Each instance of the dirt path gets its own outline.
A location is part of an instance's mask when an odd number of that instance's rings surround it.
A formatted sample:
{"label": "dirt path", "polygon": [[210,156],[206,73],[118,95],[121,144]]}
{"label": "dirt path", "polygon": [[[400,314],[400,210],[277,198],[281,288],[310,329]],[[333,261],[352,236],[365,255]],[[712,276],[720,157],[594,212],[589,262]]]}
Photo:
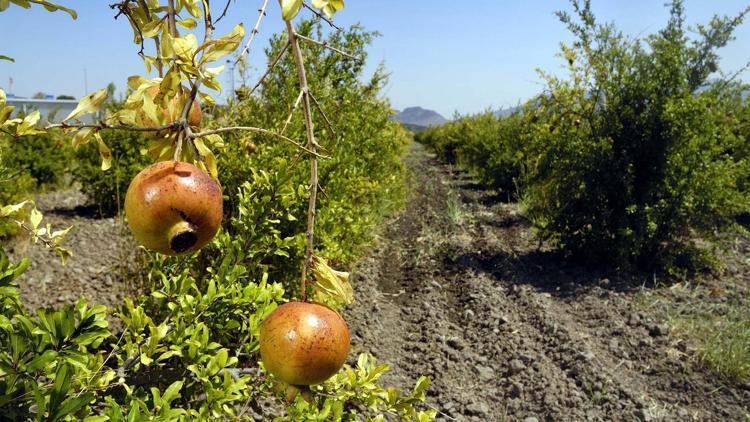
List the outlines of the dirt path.
{"label": "dirt path", "polygon": [[516,204],[505,203],[447,166],[440,164],[416,144],[408,155],[413,193],[405,210],[390,222],[373,250],[354,270],[357,303],[345,313],[352,329],[354,351],[370,351],[393,368],[384,380],[408,389],[419,374],[429,375],[433,381],[429,396],[430,403],[441,411],[440,419],[495,421],[506,420],[540,421],[577,420],[746,420],[750,414],[750,390],[741,386],[725,386],[695,366],[690,344],[670,336],[668,326],[639,310],[635,304],[641,282],[573,266],[534,242],[529,225],[521,218]]}

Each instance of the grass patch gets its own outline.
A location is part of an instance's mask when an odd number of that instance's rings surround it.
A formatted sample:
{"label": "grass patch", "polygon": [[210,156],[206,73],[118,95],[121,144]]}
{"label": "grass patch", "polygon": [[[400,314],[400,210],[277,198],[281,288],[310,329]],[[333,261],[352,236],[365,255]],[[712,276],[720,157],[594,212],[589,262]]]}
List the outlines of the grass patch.
{"label": "grass patch", "polygon": [[[722,378],[730,382],[750,382],[750,298],[745,294],[722,290],[714,286],[704,287],[690,287],[683,284],[672,288],[675,293],[683,297],[679,304],[672,300],[666,301],[652,296],[648,307],[667,320],[674,336],[692,341],[698,349],[695,356],[699,363],[709,368]],[[721,296],[725,300],[716,300]]]}

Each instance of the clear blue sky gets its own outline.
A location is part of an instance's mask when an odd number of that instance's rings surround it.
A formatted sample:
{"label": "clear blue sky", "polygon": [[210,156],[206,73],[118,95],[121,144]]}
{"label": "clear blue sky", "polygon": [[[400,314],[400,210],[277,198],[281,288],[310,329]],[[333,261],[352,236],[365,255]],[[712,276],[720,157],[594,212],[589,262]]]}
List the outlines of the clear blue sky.
{"label": "clear blue sky", "polygon": [[[554,10],[571,8],[564,0],[530,2],[487,0],[464,2],[444,0],[347,0],[345,10],[335,17],[338,24],[345,25],[358,22],[383,34],[370,48],[369,69],[384,61],[392,76],[385,92],[396,109],[417,105],[434,109],[448,117],[455,111],[466,113],[514,105],[538,92],[541,87],[535,68],[555,71],[560,68],[560,61],[555,57],[561,40],[568,39],[567,33],[554,15]],[[75,22],[65,13],[49,13],[38,7],[28,11],[14,6],[0,14],[0,53],[14,57],[17,63],[0,62],[0,87],[8,89],[8,77],[14,78],[13,93],[29,97],[40,90],[55,95],[66,94],[81,97],[84,93],[84,68],[86,68],[89,92],[113,82],[122,90],[128,76],[145,72],[132,39],[131,29],[124,19],[113,20],[114,13],[108,6],[111,0],[58,1],[79,11],[79,18]],[[631,35],[652,33],[663,26],[668,14],[662,0],[593,0],[593,7],[600,20],[615,21],[622,30]],[[705,22],[715,13],[733,14],[748,4],[749,0],[687,0],[687,19],[690,24]],[[737,70],[750,60],[750,22],[746,22],[737,32],[737,40],[722,51],[724,70]],[[254,23],[261,0],[234,0],[229,13],[216,30],[218,34],[227,33],[235,23],[244,22],[248,30]],[[264,22],[250,58],[255,69],[252,80],[265,66],[262,50],[270,34],[282,28],[276,1],[270,0],[271,11]],[[228,87],[229,75],[221,77]],[[216,9],[224,2],[215,0]],[[464,3],[472,7],[459,8]]]}

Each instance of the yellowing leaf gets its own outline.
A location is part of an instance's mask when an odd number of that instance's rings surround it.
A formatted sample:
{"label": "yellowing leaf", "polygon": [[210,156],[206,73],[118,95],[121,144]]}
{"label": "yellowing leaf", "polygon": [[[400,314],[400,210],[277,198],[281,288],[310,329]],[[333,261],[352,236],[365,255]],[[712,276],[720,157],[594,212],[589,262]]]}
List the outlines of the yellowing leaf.
{"label": "yellowing leaf", "polygon": [[107,93],[106,89],[102,89],[83,98],[79,102],[77,106],[63,121],[66,121],[77,118],[83,115],[97,111],[107,98]]}
{"label": "yellowing leaf", "polygon": [[89,140],[92,134],[93,136],[94,128],[82,128],[75,133],[72,139],[72,146],[76,149],[82,145],[86,144]]}
{"label": "yellowing leaf", "polygon": [[320,9],[330,18],[339,10],[344,8],[344,0],[313,0],[312,3],[314,7]]}
{"label": "yellowing leaf", "polygon": [[128,77],[128,81],[127,83],[129,88],[133,90],[138,90],[141,86],[145,84],[149,84],[150,81],[143,77],[139,75],[136,75]]}
{"label": "yellowing leaf", "polygon": [[0,217],[7,217],[16,214],[28,205],[31,204],[33,205],[33,201],[28,200],[15,204],[7,205],[0,208]]}
{"label": "yellowing leaf", "polygon": [[41,212],[35,207],[31,210],[29,217],[29,220],[33,228],[36,229],[38,228],[43,218],[43,216]]}
{"label": "yellowing leaf", "polygon": [[111,166],[112,158],[112,154],[110,150],[104,142],[100,134],[97,131],[94,135],[98,143],[99,154],[102,158],[101,170],[105,171],[112,167]]}
{"label": "yellowing leaf", "polygon": [[192,29],[196,28],[197,24],[197,23],[194,19],[190,18],[186,18],[186,19],[176,21],[176,24],[188,29]]}
{"label": "yellowing leaf", "polygon": [[244,36],[244,26],[241,24],[237,24],[230,33],[225,36],[203,45],[201,48],[205,50],[201,59],[200,64],[206,64],[218,60],[236,50],[242,41]]}
{"label": "yellowing leaf", "polygon": [[280,0],[281,4],[282,12],[282,16],[284,20],[292,20],[298,13],[303,4],[303,0]]}
{"label": "yellowing leaf", "polygon": [[159,20],[155,20],[147,23],[141,28],[141,32],[142,36],[148,38],[152,38],[158,35],[161,31],[163,22]]}
{"label": "yellowing leaf", "polygon": [[[27,0],[32,3],[41,4],[47,11],[54,12],[59,10],[68,13],[74,20],[77,19],[77,13],[72,9],[67,8],[50,2],[45,0]],[[14,2],[18,4],[15,0]]]}
{"label": "yellowing leaf", "polygon": [[180,38],[174,38],[172,41],[172,50],[174,54],[187,61],[191,61],[194,54],[198,46],[196,37],[192,34],[188,34],[184,37]]}
{"label": "yellowing leaf", "polygon": [[26,116],[20,123],[16,128],[16,135],[22,136],[43,133],[43,131],[35,128],[41,116],[40,112],[37,110]]}
{"label": "yellowing leaf", "polygon": [[336,308],[353,303],[354,301],[353,289],[349,281],[349,273],[333,270],[327,263],[325,259],[315,256],[313,264],[312,271],[315,277],[315,281],[312,285],[315,292],[315,300]]}

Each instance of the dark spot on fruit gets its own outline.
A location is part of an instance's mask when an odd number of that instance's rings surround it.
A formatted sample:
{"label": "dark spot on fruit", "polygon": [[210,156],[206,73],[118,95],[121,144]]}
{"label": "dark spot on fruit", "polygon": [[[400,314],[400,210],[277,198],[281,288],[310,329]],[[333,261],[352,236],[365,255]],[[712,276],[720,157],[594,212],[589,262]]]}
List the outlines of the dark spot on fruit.
{"label": "dark spot on fruit", "polygon": [[195,245],[197,241],[197,234],[191,230],[182,232],[173,237],[170,243],[170,247],[174,252],[179,253],[185,252]]}

